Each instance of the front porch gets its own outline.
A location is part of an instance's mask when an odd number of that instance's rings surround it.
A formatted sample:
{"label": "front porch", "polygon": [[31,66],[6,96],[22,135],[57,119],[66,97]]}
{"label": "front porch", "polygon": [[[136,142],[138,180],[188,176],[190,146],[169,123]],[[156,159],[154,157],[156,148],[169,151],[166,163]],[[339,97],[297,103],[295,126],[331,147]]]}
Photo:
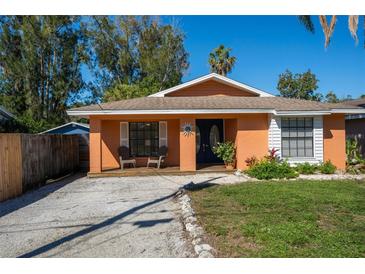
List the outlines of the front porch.
{"label": "front porch", "polygon": [[223,164],[206,165],[198,165],[196,171],[181,171],[179,166],[170,166],[158,169],[153,167],[146,168],[148,167],[124,168],[122,171],[120,168],[105,170],[101,172],[89,172],[88,175],[89,178],[114,177],[129,177],[138,176],[173,175],[185,175],[203,173],[234,173],[236,170],[227,170]]}
{"label": "front porch", "polygon": [[[268,114],[202,114],[188,115],[184,114],[174,115],[102,115],[90,118],[90,177],[107,176],[127,176],[165,174],[193,174],[201,172],[226,172],[224,165],[212,152],[212,148],[219,142],[232,141],[236,146],[236,163],[237,169],[245,169],[245,159],[254,155],[261,157],[267,153],[268,147]],[[168,147],[164,169],[146,168],[148,157],[157,155],[159,148]],[[120,170],[120,164],[118,150],[122,145],[130,150],[130,157],[136,160],[136,168],[129,168],[125,170]]]}

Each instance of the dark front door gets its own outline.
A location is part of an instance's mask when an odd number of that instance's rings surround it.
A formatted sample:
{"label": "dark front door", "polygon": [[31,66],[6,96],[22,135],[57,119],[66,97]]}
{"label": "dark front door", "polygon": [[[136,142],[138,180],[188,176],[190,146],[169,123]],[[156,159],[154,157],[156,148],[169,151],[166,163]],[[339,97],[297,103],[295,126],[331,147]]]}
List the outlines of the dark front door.
{"label": "dark front door", "polygon": [[196,143],[197,163],[221,163],[222,161],[213,154],[212,147],[215,146],[219,142],[223,142],[223,119],[200,119],[196,121]]}

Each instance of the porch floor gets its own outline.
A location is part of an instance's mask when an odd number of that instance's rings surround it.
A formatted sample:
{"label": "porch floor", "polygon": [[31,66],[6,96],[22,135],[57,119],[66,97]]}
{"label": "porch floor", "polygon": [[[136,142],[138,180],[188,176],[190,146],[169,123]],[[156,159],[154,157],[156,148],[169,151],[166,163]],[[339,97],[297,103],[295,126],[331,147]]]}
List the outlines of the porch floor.
{"label": "porch floor", "polygon": [[223,173],[221,172],[228,173],[232,173],[236,170],[227,170],[223,164],[217,164],[209,165],[203,164],[205,165],[198,165],[196,171],[180,171],[179,166],[166,167],[158,169],[154,167],[148,167],[124,168],[124,170],[118,169],[103,170],[102,172],[98,173],[88,173],[88,177],[92,178],[103,177],[119,177],[138,176],[142,176],[165,175],[184,175],[200,173],[218,173],[216,172]]}

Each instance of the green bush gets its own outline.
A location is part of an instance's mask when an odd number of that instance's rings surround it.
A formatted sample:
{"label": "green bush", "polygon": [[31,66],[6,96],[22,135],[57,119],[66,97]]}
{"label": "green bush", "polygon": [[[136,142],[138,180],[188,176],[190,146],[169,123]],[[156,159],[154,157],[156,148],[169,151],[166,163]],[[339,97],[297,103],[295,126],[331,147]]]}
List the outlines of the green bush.
{"label": "green bush", "polygon": [[360,150],[360,146],[357,139],[348,139],[346,142],[346,153],[347,157],[346,164],[346,172],[350,173],[351,174],[357,174],[364,173],[365,171],[365,160],[361,154]]}
{"label": "green bush", "polygon": [[346,142],[346,149],[347,161],[347,165],[354,165],[365,162],[361,154],[360,150],[360,146],[357,139],[347,139]]}
{"label": "green bush", "polygon": [[277,179],[282,179],[286,178],[286,179],[298,177],[298,173],[286,162],[269,161],[265,159],[264,159],[249,168],[246,172],[249,176],[262,180]]}
{"label": "green bush", "polygon": [[218,145],[214,147],[213,148],[213,152],[216,156],[222,160],[223,160],[226,165],[230,164],[234,164],[235,160],[235,147],[233,142],[228,141],[223,143],[218,143]]}
{"label": "green bush", "polygon": [[300,163],[296,165],[295,169],[298,173],[303,174],[313,174],[318,170],[318,166],[314,164],[311,164],[307,162],[303,163]]}
{"label": "green bush", "polygon": [[336,170],[336,166],[334,166],[330,160],[329,160],[324,163],[322,163],[319,167],[320,172],[324,174],[334,174]]}

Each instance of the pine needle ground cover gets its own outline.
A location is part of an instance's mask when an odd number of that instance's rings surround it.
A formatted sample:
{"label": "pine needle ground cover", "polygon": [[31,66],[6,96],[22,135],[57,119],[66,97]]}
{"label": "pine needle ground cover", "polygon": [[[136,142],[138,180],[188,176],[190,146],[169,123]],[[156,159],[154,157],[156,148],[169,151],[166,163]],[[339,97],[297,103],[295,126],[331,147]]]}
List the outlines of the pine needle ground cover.
{"label": "pine needle ground cover", "polygon": [[365,182],[343,180],[343,181],[281,181],[252,182],[233,185],[215,186],[190,192],[190,196],[199,221],[207,233],[209,242],[217,249],[219,257],[365,257]]}

